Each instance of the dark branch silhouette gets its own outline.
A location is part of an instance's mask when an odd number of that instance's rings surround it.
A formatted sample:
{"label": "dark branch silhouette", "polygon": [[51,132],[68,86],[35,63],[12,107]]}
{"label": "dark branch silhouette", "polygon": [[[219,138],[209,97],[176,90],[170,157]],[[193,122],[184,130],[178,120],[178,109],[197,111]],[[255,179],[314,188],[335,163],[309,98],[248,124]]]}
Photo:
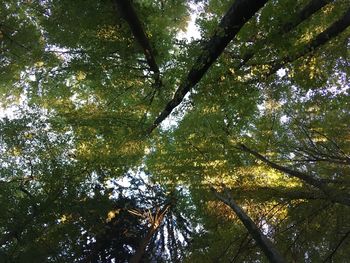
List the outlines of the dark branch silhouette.
{"label": "dark branch silhouette", "polygon": [[[291,31],[304,21],[306,20],[318,11],[323,7],[331,2],[335,0],[311,0],[300,12],[293,16],[293,19],[290,21],[288,21],[279,28],[276,32],[271,35],[275,36],[282,35],[287,33]],[[256,42],[244,55],[242,59],[242,62],[238,65],[237,69],[241,68],[245,64],[255,55],[258,50],[268,44],[271,37],[268,37]]]}
{"label": "dark branch silhouette", "polygon": [[[239,31],[242,26],[252,17],[257,10],[263,6],[266,1],[258,1],[258,3],[251,3],[249,7],[250,0],[243,1],[237,1],[233,4],[220,23],[214,35],[204,47],[201,54],[183,82],[176,91],[173,97],[167,104],[163,110],[149,128],[147,133],[151,133],[163,120],[167,118],[170,114],[183,100],[185,96],[201,79],[210,67],[220,55],[228,44]],[[295,54],[288,55],[276,61],[269,63],[270,68],[263,76],[265,79],[274,74],[281,68],[287,64],[293,62],[317,49],[342,33],[350,24],[350,7],[344,14],[344,15],[325,30],[319,34],[299,51]],[[282,31],[289,31],[292,25],[296,26],[302,22],[302,19],[311,15],[325,5],[329,1],[321,1],[321,4],[317,5],[312,1],[300,12],[296,23],[287,24]],[[254,78],[247,82],[258,81]]]}
{"label": "dark branch silhouette", "polygon": [[170,203],[163,205],[162,209],[157,208],[157,209],[154,215],[149,214],[148,218],[150,221],[151,225],[147,233],[144,238],[140,241],[139,247],[137,249],[135,253],[131,258],[129,262],[132,263],[136,263],[141,262],[143,256],[146,250],[147,246],[150,242],[150,241],[159,228],[166,214],[170,207]]}
{"label": "dark branch silhouette", "polygon": [[139,44],[142,48],[144,54],[151,71],[154,73],[155,85],[159,89],[161,85],[160,75],[160,71],[155,59],[154,52],[152,48],[148,38],[143,28],[142,23],[139,18],[137,14],[133,5],[130,0],[115,0],[114,2],[123,18],[128,24],[135,38]]}
{"label": "dark branch silhouette", "polygon": [[275,263],[281,263],[286,262],[281,255],[272,242],[262,233],[258,227],[252,220],[236,203],[233,199],[232,196],[225,191],[226,195],[224,196],[216,191],[213,187],[212,190],[218,199],[223,202],[227,205],[233,210],[244,225],[250,234],[254,239],[258,245],[262,250],[270,262]]}
{"label": "dark branch silhouette", "polygon": [[318,189],[322,191],[328,198],[334,202],[345,205],[350,206],[350,195],[347,193],[338,189],[329,186],[329,180],[324,180],[316,178],[306,173],[301,172],[278,164],[271,161],[259,153],[249,148],[243,144],[239,144],[237,148],[254,156],[261,161],[272,168],[284,173],[290,176],[297,178]]}
{"label": "dark branch silhouette", "polygon": [[341,34],[346,28],[350,26],[350,7],[344,14],[341,18],[336,21],[324,31],[319,34],[311,41],[306,45],[300,51],[293,55],[286,56],[278,61],[272,63],[270,69],[266,75],[266,78],[274,74],[281,68],[285,65],[293,62],[315,50],[327,43],[327,42]]}
{"label": "dark branch silhouette", "polygon": [[328,262],[332,262],[332,258],[339,248],[343,243],[349,236],[350,235],[350,231],[347,231],[339,241],[335,247],[332,251],[325,259],[323,262],[324,263]]}
{"label": "dark branch silhouette", "polygon": [[147,133],[151,133],[163,120],[167,118],[174,109],[176,107],[182,102],[186,94],[197,84],[220,55],[229,43],[236,35],[243,26],[268,0],[236,0],[222,19],[217,28],[214,34],[211,38],[205,45],[195,63],[190,70],[187,76],[179,86],[171,100],[167,104],[163,110],[149,128]]}

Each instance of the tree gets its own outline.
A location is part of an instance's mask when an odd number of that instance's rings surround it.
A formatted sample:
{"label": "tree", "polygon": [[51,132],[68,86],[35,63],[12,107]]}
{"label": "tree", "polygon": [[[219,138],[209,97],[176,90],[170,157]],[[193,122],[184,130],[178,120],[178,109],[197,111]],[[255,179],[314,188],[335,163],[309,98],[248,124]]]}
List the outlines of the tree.
{"label": "tree", "polygon": [[[349,64],[350,4],[344,0],[188,1],[139,0],[89,1],[16,1],[1,2],[0,31],[1,68],[0,75],[1,108],[5,110],[0,122],[1,171],[0,176],[0,262],[124,262],[344,262],[349,250],[350,159],[349,120]],[[179,34],[194,14],[202,39],[181,40]]]}

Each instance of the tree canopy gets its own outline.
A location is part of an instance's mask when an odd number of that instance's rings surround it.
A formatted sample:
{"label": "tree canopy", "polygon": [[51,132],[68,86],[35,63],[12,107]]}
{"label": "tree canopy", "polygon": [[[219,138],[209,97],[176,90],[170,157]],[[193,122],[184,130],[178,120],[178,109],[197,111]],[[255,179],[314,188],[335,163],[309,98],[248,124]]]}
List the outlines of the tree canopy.
{"label": "tree canopy", "polygon": [[[346,0],[114,0],[110,1],[76,0],[2,0],[0,7],[0,262],[296,262],[347,262],[350,250],[350,3]],[[200,37],[182,37],[191,19],[195,21]]]}

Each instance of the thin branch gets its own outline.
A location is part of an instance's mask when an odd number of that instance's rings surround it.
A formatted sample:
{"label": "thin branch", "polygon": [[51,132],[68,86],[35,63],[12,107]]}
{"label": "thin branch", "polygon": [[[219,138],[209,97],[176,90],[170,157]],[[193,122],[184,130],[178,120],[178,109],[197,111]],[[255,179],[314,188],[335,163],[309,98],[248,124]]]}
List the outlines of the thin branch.
{"label": "thin branch", "polygon": [[131,263],[136,263],[141,262],[142,257],[150,241],[159,228],[167,212],[170,208],[171,204],[167,202],[162,208],[162,209],[157,208],[155,215],[149,214],[149,217],[151,225],[146,235],[141,241],[138,248],[137,247],[136,251],[129,261]]}
{"label": "thin branch", "polygon": [[319,189],[324,190],[325,186],[322,182],[322,181],[315,178],[307,174],[297,171],[291,169],[277,164],[269,160],[265,157],[257,152],[247,147],[247,146],[243,144],[239,144],[237,148],[241,150],[251,154],[269,166],[273,168],[289,175],[300,179],[315,187]]}
{"label": "thin branch", "polygon": [[287,167],[282,166],[269,160],[265,157],[257,152],[249,148],[243,144],[238,144],[237,148],[248,153],[249,153],[269,166],[288,175],[302,180],[312,186],[316,187],[327,195],[332,201],[345,205],[350,206],[350,197],[348,193],[337,190],[329,187],[326,182],[321,179],[317,179],[308,174],[299,171],[293,170]]}
{"label": "thin branch", "polygon": [[235,262],[238,258],[240,254],[240,253],[247,244],[248,246],[249,242],[253,239],[249,238],[247,237],[249,237],[248,233],[247,233],[244,238],[241,242],[234,256],[230,262],[231,263]]}
{"label": "thin branch", "polygon": [[323,262],[323,263],[327,262],[331,262],[331,260],[332,258],[339,248],[348,237],[350,234],[350,230],[347,232],[346,232],[344,236],[340,239],[338,243],[333,250],[325,259]]}
{"label": "thin branch", "polygon": [[293,55],[288,55],[278,61],[274,62],[265,77],[266,78],[274,74],[281,68],[285,65],[293,62],[315,50],[327,43],[327,42],[341,34],[350,24],[350,7],[344,14],[341,18],[336,21],[324,31],[319,34],[312,40],[308,44],[301,48],[301,51]]}

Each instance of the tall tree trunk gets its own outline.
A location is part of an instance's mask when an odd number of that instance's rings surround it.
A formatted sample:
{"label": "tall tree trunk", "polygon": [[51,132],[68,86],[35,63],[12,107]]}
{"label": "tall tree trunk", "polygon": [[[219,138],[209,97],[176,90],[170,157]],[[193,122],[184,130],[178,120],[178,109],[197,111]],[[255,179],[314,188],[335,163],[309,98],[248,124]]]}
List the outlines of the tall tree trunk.
{"label": "tall tree trunk", "polygon": [[137,263],[141,262],[143,256],[150,241],[159,228],[163,220],[166,213],[170,207],[170,204],[165,204],[161,210],[157,210],[156,212],[153,216],[151,220],[151,225],[146,235],[141,241],[135,253],[131,258],[129,262],[132,263]]}
{"label": "tall tree trunk", "polygon": [[227,205],[233,210],[244,225],[250,234],[264,253],[265,255],[271,263],[284,263],[286,262],[281,255],[274,245],[260,230],[257,226],[252,220],[235,202],[231,196],[227,192],[225,197],[221,194],[217,192],[213,187],[212,189],[216,197]]}

